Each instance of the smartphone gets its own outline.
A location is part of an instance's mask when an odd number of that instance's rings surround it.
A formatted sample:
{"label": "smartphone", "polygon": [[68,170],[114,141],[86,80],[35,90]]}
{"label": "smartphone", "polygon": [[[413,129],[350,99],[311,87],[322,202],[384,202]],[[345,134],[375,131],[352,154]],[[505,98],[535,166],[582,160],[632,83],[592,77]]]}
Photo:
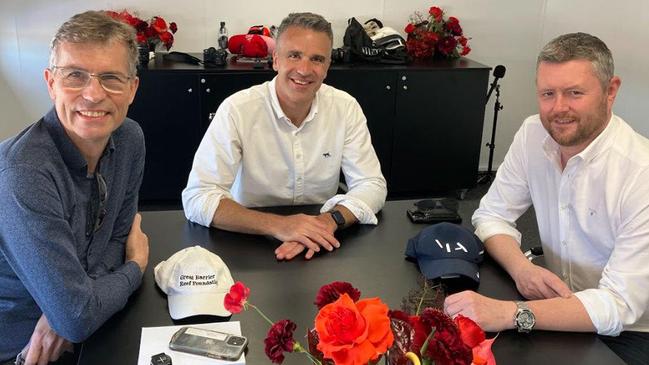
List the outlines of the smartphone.
{"label": "smartphone", "polygon": [[233,361],[240,358],[247,345],[248,341],[246,337],[194,327],[181,327],[172,337],[169,343],[169,348],[173,350],[219,359]]}

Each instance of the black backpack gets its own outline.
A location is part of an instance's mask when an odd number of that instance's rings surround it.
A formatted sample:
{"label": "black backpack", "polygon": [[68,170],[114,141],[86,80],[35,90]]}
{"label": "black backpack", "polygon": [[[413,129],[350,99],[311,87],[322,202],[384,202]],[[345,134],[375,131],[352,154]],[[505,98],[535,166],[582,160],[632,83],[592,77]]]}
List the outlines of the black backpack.
{"label": "black backpack", "polygon": [[356,19],[352,17],[348,21],[348,23],[343,40],[344,47],[351,52],[352,57],[352,61],[361,61],[378,63],[399,64],[404,64],[408,62],[409,58],[404,47],[389,47],[388,44],[394,44],[394,42],[382,42],[379,40],[376,42],[372,40],[363,27]]}

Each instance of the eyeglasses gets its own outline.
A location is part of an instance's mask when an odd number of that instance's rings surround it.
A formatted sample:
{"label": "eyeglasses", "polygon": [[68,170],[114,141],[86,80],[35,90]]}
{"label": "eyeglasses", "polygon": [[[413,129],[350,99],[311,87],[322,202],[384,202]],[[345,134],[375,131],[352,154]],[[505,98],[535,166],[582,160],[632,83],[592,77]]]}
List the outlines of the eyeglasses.
{"label": "eyeglasses", "polygon": [[103,223],[107,213],[106,208],[106,203],[108,194],[107,187],[104,177],[98,172],[96,172],[95,176],[97,184],[97,194],[95,194],[94,188],[88,203],[88,216],[86,230],[86,236],[90,236],[99,230]]}
{"label": "eyeglasses", "polygon": [[92,77],[98,78],[97,79],[104,90],[110,93],[117,94],[122,94],[127,90],[129,80],[134,78],[123,74],[115,72],[101,73],[90,73],[84,70],[70,67],[51,66],[51,70],[54,71],[58,70],[61,76],[62,84],[65,88],[76,90],[80,90],[88,86]]}

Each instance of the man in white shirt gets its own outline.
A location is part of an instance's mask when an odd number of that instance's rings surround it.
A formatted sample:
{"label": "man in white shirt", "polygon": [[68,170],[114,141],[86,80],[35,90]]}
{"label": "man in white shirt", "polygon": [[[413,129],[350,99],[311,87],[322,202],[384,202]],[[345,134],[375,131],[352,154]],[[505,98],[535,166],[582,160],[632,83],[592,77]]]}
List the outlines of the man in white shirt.
{"label": "man in white shirt", "polygon": [[[255,234],[271,235],[283,243],[275,250],[276,258],[289,260],[306,250],[305,258],[309,259],[322,248],[331,251],[341,245],[333,235],[336,230],[356,223],[377,224],[376,214],[384,205],[387,189],[370,137],[365,116],[356,100],[348,94],[323,84],[330,64],[333,36],[330,23],[320,16],[312,13],[293,13],[284,19],[278,30],[277,46],[273,53],[273,68],[278,74],[273,80],[233,94],[220,105],[196,153],[188,183],[182,194],[183,205],[187,219],[197,223],[226,230]],[[248,209],[254,206],[322,204],[321,214],[314,216],[302,214],[281,216]],[[349,191],[336,196],[341,168]]]}
{"label": "man in white shirt", "polygon": [[[521,332],[529,332],[533,327],[546,330],[596,332],[609,347],[630,364],[649,364],[649,204],[649,142],[611,111],[621,81],[614,73],[612,54],[601,40],[588,34],[574,33],[558,37],[545,46],[537,60],[536,90],[540,114],[527,118],[517,133],[493,184],[475,212],[472,221],[489,254],[507,270],[527,302],[502,301],[485,297],[473,292],[463,292],[447,297],[444,308],[451,315],[461,314],[471,317],[486,330],[493,331],[516,328]],[[530,206],[534,206],[547,269],[533,264],[520,251],[521,234],[515,229],[515,222]]]}

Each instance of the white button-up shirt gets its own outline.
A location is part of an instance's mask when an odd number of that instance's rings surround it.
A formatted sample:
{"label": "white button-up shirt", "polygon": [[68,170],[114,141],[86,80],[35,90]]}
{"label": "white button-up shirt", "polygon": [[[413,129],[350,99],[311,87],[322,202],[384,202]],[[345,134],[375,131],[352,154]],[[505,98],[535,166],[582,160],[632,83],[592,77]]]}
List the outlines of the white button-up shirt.
{"label": "white button-up shirt", "polygon": [[[303,123],[297,128],[284,114],[277,98],[274,80],[233,94],[220,105],[196,153],[187,186],[182,193],[183,206],[187,219],[209,227],[221,199],[230,198],[247,207],[317,204],[323,204],[322,211],[327,211],[337,204],[345,206],[364,224],[377,224],[376,213],[383,207],[387,193],[386,183],[371,141],[366,119],[357,101],[351,95],[322,83]],[[346,194],[336,195],[341,169],[349,190]]]}
{"label": "white button-up shirt", "polygon": [[649,202],[649,140],[639,135],[619,117],[613,115],[605,130],[584,150],[570,159],[562,172],[558,144],[551,138],[540,122],[539,115],[528,117],[517,133],[492,186],[482,200],[472,219],[477,234],[483,241],[496,234],[508,234],[521,243],[521,235],[515,228],[515,221],[533,204],[535,211],[546,263],[549,269],[562,278],[582,302],[599,334],[616,335],[625,330],[649,332]]}

